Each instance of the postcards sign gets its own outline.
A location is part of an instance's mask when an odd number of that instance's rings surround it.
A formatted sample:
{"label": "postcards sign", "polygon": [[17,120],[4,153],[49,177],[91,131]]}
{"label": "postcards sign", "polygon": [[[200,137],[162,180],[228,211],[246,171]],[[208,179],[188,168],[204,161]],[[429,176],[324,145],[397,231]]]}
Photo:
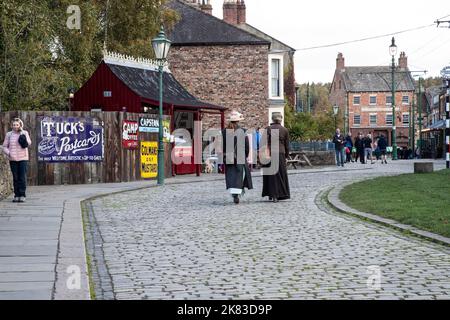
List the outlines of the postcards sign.
{"label": "postcards sign", "polygon": [[139,126],[137,121],[131,121],[125,120],[123,121],[122,140],[122,144],[123,148],[128,149],[137,149],[139,146],[138,133],[139,135]]}
{"label": "postcards sign", "polygon": [[98,120],[94,118],[62,117],[38,117],[38,123],[40,123],[40,132],[38,132],[38,161],[45,162],[96,162],[103,161],[104,157],[104,133],[103,124]]}

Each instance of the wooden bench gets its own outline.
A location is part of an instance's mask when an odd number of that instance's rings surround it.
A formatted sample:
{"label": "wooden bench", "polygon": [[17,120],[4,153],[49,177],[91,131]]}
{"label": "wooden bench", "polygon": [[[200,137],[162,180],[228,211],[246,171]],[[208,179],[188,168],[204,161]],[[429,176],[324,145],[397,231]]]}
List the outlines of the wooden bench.
{"label": "wooden bench", "polygon": [[[297,165],[303,165],[307,164],[308,166],[313,167],[305,153],[301,152],[291,152],[288,157],[286,161],[287,168],[289,168],[289,166],[293,166],[296,170],[297,169]],[[303,160],[301,159],[302,157],[303,159]]]}

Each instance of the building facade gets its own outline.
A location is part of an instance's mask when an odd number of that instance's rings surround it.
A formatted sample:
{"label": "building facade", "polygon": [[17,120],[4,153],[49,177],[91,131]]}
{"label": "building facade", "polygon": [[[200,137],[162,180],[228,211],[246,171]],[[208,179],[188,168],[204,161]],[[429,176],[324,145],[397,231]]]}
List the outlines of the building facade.
{"label": "building facade", "polygon": [[[357,67],[349,67],[345,65],[345,60],[341,52],[339,53],[336,62],[336,69],[329,95],[331,104],[339,106],[340,116],[344,119],[345,131],[351,132],[354,138],[361,131],[364,135],[371,133],[374,138],[383,135],[388,138],[388,143],[392,146],[392,131],[393,125],[391,84],[392,80],[391,66]],[[410,124],[415,88],[413,79],[408,68],[406,54],[402,52],[394,75],[396,91],[395,95],[396,141],[399,148],[408,147],[411,141]]]}
{"label": "building facade", "polygon": [[[172,46],[169,56],[170,68],[178,80],[193,94],[201,99],[227,107],[228,111],[237,110],[245,115],[244,125],[248,128],[266,127],[270,123],[272,112],[280,112],[284,114],[285,94],[286,89],[290,88],[290,84],[285,84],[285,74],[286,66],[293,62],[294,49],[269,36],[246,23],[246,6],[243,0],[225,0],[223,6],[224,20],[212,16],[212,8],[210,2],[206,0],[173,0],[167,5],[177,12],[180,18],[174,28],[168,35],[172,42]],[[204,129],[218,126],[218,118],[206,116],[202,119]],[[295,100],[295,89],[293,89],[294,95],[292,99]]]}

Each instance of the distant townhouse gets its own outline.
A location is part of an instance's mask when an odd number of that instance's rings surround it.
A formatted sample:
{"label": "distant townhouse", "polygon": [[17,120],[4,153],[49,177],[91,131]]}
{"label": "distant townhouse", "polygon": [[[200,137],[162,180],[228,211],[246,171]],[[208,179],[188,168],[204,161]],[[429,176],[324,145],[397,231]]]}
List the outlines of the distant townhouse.
{"label": "distant townhouse", "polygon": [[[167,5],[179,14],[179,21],[169,33],[169,37],[173,43],[169,56],[170,69],[178,80],[193,94],[198,97],[228,108],[228,112],[235,109],[243,113],[246,119],[244,125],[250,128],[265,127],[270,123],[272,112],[280,112],[284,114],[284,107],[286,98],[295,103],[295,82],[293,74],[285,78],[285,72],[290,64],[293,68],[294,49],[246,23],[246,6],[243,0],[225,0],[223,6],[223,20],[212,16],[212,6],[208,0],[171,0]],[[218,118],[205,115],[202,120],[204,129],[218,126]]]}
{"label": "distant townhouse", "polygon": [[433,86],[425,89],[424,100],[424,107],[425,115],[424,113],[425,123],[423,131],[422,129],[423,149],[423,157],[428,158],[445,158],[445,91],[444,86]]}
{"label": "distant townhouse", "polygon": [[[392,128],[393,124],[391,83],[392,79],[390,66],[374,66],[350,67],[346,66],[343,54],[339,52],[336,62],[336,69],[329,95],[331,104],[339,106],[346,123],[346,129],[351,132],[354,138],[359,131],[364,134],[371,133],[375,138],[382,134],[388,138],[388,143],[392,146]],[[395,72],[395,85],[396,89],[395,102],[396,108],[395,112],[397,133],[396,142],[399,147],[408,147],[410,135],[410,116],[415,90],[414,81],[409,71],[406,54],[402,51]]]}

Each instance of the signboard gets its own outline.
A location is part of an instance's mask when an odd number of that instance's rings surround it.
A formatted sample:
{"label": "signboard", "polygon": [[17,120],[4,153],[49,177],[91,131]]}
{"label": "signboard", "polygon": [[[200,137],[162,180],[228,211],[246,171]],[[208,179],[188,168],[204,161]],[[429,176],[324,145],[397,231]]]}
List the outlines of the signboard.
{"label": "signboard", "polygon": [[36,118],[41,129],[37,133],[37,153],[38,161],[43,162],[101,162],[104,158],[104,132],[103,123],[94,118],[68,117],[57,116],[53,117],[45,117],[41,116]]}
{"label": "signboard", "polygon": [[158,166],[158,142],[152,142],[143,141],[141,144],[141,178],[145,179],[157,178]]}
{"label": "signboard", "polygon": [[445,67],[445,68],[441,70],[441,75],[444,79],[449,80],[450,78],[450,66],[449,66]]}
{"label": "signboard", "polygon": [[[139,132],[146,133],[159,133],[159,119],[156,115],[155,117],[151,117],[139,118]],[[163,119],[163,141],[166,143],[170,143],[171,134],[170,133],[170,120],[168,119]]]}
{"label": "signboard", "polygon": [[128,149],[134,149],[138,148],[139,145],[138,138],[139,131],[138,130],[139,127],[138,122],[134,121],[123,120],[122,131],[122,144],[123,148]]}

